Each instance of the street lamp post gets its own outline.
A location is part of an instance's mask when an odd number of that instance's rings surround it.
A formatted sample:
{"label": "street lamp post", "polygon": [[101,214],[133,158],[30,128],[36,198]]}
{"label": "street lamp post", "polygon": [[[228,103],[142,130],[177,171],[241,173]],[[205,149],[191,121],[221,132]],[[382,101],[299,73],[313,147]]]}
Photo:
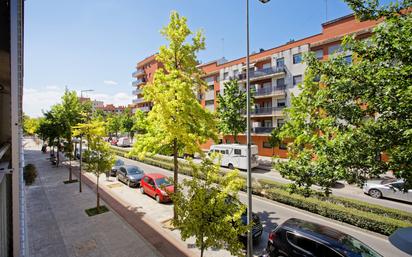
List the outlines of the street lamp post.
{"label": "street lamp post", "polygon": [[[249,53],[250,49],[249,44],[249,0],[246,0],[246,46],[247,50],[246,59],[246,83],[247,105],[246,109],[247,111],[247,133],[246,131],[247,139],[247,190],[248,200],[247,223],[248,225],[253,223],[252,214],[252,188],[251,165],[251,138],[250,115],[250,105],[251,101],[250,92],[250,81],[249,70],[250,62]],[[249,228],[247,236],[247,257],[253,257],[253,241],[252,228]],[[271,0],[259,0],[263,4],[267,3]]]}
{"label": "street lamp post", "polygon": [[[82,190],[82,133],[80,136],[80,145],[79,149],[80,153],[79,168],[79,191],[81,194]],[[91,92],[95,90],[91,89],[88,89],[86,90],[81,90],[80,92],[81,94],[80,99],[84,98],[83,97],[83,92]]]}

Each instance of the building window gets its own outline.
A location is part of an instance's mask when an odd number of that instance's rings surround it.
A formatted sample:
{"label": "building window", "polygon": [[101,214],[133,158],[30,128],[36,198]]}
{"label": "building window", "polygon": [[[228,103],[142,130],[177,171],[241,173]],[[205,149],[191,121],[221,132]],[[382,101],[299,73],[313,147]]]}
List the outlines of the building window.
{"label": "building window", "polygon": [[213,85],[209,85],[208,88],[209,91],[214,91],[214,85],[212,84]]}
{"label": "building window", "polygon": [[297,76],[293,76],[293,84],[294,86],[297,85],[302,82],[302,75],[295,75]]}
{"label": "building window", "polygon": [[315,53],[316,58],[320,60],[323,59],[323,49],[318,49],[320,50],[316,50]]}
{"label": "building window", "polygon": [[284,67],[284,58],[283,57],[281,58],[277,58],[276,61],[276,67]]}
{"label": "building window", "polygon": [[349,55],[344,57],[344,61],[348,64],[352,63],[352,57],[353,56]]}
{"label": "building window", "polygon": [[277,103],[277,107],[285,107],[286,105],[286,100],[278,100]]}
{"label": "building window", "polygon": [[343,50],[340,44],[336,44],[331,46],[328,48],[328,54],[330,55],[340,52],[344,51]]}
{"label": "building window", "polygon": [[227,80],[229,76],[229,73],[228,72],[224,72],[223,77],[224,80]]}
{"label": "building window", "polygon": [[283,78],[279,78],[281,79],[277,79],[276,84],[276,88],[280,89],[285,88],[285,79]]}
{"label": "building window", "polygon": [[284,124],[284,119],[278,119],[277,122],[277,127],[281,128]]}
{"label": "building window", "polygon": [[301,53],[297,53],[299,54],[294,54],[293,57],[293,64],[298,64],[302,62],[302,58]]}
{"label": "building window", "polygon": [[263,127],[272,127],[272,120],[264,120],[263,125]]}
{"label": "building window", "polygon": [[207,100],[206,102],[205,100],[205,105],[214,105],[214,100]]}
{"label": "building window", "polygon": [[272,147],[268,141],[264,141],[263,144],[263,148],[272,148]]}
{"label": "building window", "polygon": [[287,150],[287,144],[286,144],[282,142],[279,144],[279,149],[282,150]]}
{"label": "building window", "polygon": [[271,63],[266,63],[262,65],[262,69],[266,69],[271,67]]}
{"label": "building window", "polygon": [[214,81],[214,77],[207,77],[206,79],[205,77],[205,82],[208,83],[210,83]]}
{"label": "building window", "polygon": [[239,74],[239,69],[238,71],[237,69],[233,71],[234,77],[236,80]]}

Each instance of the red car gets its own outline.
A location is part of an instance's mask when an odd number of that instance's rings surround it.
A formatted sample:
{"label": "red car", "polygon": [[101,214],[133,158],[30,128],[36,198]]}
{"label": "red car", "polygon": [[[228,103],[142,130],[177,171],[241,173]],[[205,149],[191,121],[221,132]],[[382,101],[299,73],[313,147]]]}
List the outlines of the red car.
{"label": "red car", "polygon": [[156,173],[153,173],[149,174],[145,174],[143,178],[141,179],[140,184],[140,190],[142,194],[146,194],[150,196],[155,198],[157,202],[167,202],[171,201],[170,194],[174,192],[174,187],[172,183],[168,177],[161,174]]}

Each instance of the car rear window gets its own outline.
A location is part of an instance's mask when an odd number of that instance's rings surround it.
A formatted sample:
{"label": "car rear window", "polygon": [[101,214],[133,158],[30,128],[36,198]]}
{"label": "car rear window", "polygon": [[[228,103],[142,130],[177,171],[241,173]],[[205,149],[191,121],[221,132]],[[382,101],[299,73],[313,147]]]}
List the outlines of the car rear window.
{"label": "car rear window", "polygon": [[317,249],[316,250],[317,246],[316,242],[313,241],[309,239],[295,234],[290,232],[288,232],[286,233],[287,237],[287,240],[293,245],[307,252],[311,253],[315,253]]}

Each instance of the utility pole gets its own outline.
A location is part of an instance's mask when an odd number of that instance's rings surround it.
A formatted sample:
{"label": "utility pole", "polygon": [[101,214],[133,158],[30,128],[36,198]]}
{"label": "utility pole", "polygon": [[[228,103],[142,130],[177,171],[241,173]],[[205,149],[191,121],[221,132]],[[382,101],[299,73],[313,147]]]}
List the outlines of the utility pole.
{"label": "utility pole", "polygon": [[[80,136],[80,145],[79,149],[80,153],[79,168],[79,191],[81,194],[82,190],[82,140],[82,133]],[[83,92],[89,92],[94,91],[93,89],[90,89],[86,90],[81,90],[80,93],[80,100],[82,100],[83,96]]]}

